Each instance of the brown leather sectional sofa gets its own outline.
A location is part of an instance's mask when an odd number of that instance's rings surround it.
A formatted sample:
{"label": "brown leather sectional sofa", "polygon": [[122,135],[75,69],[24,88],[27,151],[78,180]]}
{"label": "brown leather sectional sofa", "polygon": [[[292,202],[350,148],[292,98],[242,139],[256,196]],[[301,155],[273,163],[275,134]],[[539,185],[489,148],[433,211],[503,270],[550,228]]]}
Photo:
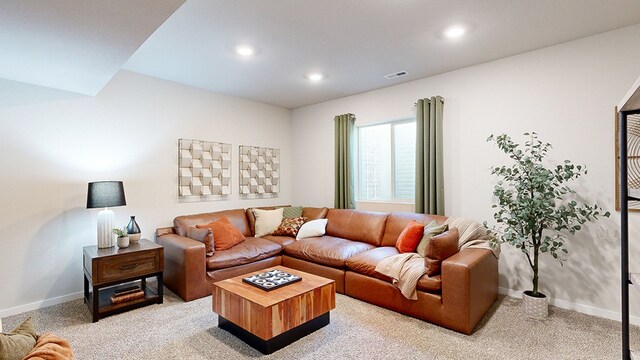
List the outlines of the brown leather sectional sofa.
{"label": "brown leather sectional sofa", "polygon": [[[253,237],[255,219],[251,208],[175,217],[173,227],[157,229],[157,242],[164,246],[165,261],[164,284],[187,301],[210,295],[213,282],[278,265],[282,265],[335,280],[337,292],[469,335],[497,297],[498,283],[498,261],[489,250],[468,248],[464,249],[443,262],[441,274],[431,277],[424,275],[418,282],[418,300],[407,300],[392,283],[391,279],[374,271],[380,259],[399,253],[395,247],[396,240],[409,221],[414,220],[426,224],[433,220],[443,223],[447,217],[402,212],[382,213],[309,207],[303,209],[303,216],[311,219],[328,218],[325,236],[296,241],[291,237],[277,236]],[[185,237],[187,228],[199,224],[206,224],[226,216],[246,237],[245,241],[225,251],[216,251],[213,256],[206,258],[204,243]]]}

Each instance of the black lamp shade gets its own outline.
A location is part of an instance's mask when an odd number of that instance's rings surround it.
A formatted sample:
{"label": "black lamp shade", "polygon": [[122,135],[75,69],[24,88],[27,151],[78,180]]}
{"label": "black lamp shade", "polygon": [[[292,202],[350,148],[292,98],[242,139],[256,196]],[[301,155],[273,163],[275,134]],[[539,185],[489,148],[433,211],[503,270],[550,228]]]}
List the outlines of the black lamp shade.
{"label": "black lamp shade", "polygon": [[101,208],[122,206],[126,205],[125,193],[123,183],[122,181],[101,181],[97,182],[92,182],[88,184],[87,208]]}

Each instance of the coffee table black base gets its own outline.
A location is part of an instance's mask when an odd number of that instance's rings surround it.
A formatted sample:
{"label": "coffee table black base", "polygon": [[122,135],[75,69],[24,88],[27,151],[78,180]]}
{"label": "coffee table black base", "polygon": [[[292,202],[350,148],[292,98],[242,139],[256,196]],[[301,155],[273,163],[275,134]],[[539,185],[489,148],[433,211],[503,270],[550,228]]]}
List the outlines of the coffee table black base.
{"label": "coffee table black base", "polygon": [[242,340],[246,343],[262,353],[267,355],[279,350],[329,324],[330,322],[330,312],[324,314],[272,338],[268,340],[264,340],[237,325],[221,316],[218,316],[218,327],[229,332]]}

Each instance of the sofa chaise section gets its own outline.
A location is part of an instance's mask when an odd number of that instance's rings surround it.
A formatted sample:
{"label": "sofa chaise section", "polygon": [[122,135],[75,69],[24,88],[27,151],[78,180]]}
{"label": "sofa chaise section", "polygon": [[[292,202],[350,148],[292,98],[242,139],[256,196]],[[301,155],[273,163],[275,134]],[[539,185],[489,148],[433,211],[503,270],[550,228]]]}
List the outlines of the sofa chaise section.
{"label": "sofa chaise section", "polygon": [[431,277],[425,275],[418,281],[417,292],[418,300],[409,300],[403,297],[396,287],[392,285],[389,278],[375,272],[375,265],[386,256],[396,254],[395,242],[404,228],[412,220],[427,224],[434,220],[443,224],[448,217],[410,213],[394,212],[388,216],[381,247],[357,255],[349,259],[346,263],[348,270],[345,275],[345,294],[358,299],[467,334],[470,334],[497,298],[498,280],[498,260],[489,250],[469,248],[463,250],[443,261],[441,274]]}

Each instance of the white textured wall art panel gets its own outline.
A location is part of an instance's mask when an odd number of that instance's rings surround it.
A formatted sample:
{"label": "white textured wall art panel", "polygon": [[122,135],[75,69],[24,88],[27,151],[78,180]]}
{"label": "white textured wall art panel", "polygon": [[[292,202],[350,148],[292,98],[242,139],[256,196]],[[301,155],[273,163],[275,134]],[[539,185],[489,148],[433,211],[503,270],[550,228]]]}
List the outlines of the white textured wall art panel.
{"label": "white textured wall art panel", "polygon": [[274,197],[278,195],[280,184],[280,150],[276,149],[241,145],[239,148],[239,190],[240,195],[248,198],[263,197]]}
{"label": "white textured wall art panel", "polygon": [[194,200],[200,198],[201,201],[225,198],[231,194],[231,144],[188,139],[179,139],[178,152],[178,158],[179,194],[180,198],[189,199]]}

